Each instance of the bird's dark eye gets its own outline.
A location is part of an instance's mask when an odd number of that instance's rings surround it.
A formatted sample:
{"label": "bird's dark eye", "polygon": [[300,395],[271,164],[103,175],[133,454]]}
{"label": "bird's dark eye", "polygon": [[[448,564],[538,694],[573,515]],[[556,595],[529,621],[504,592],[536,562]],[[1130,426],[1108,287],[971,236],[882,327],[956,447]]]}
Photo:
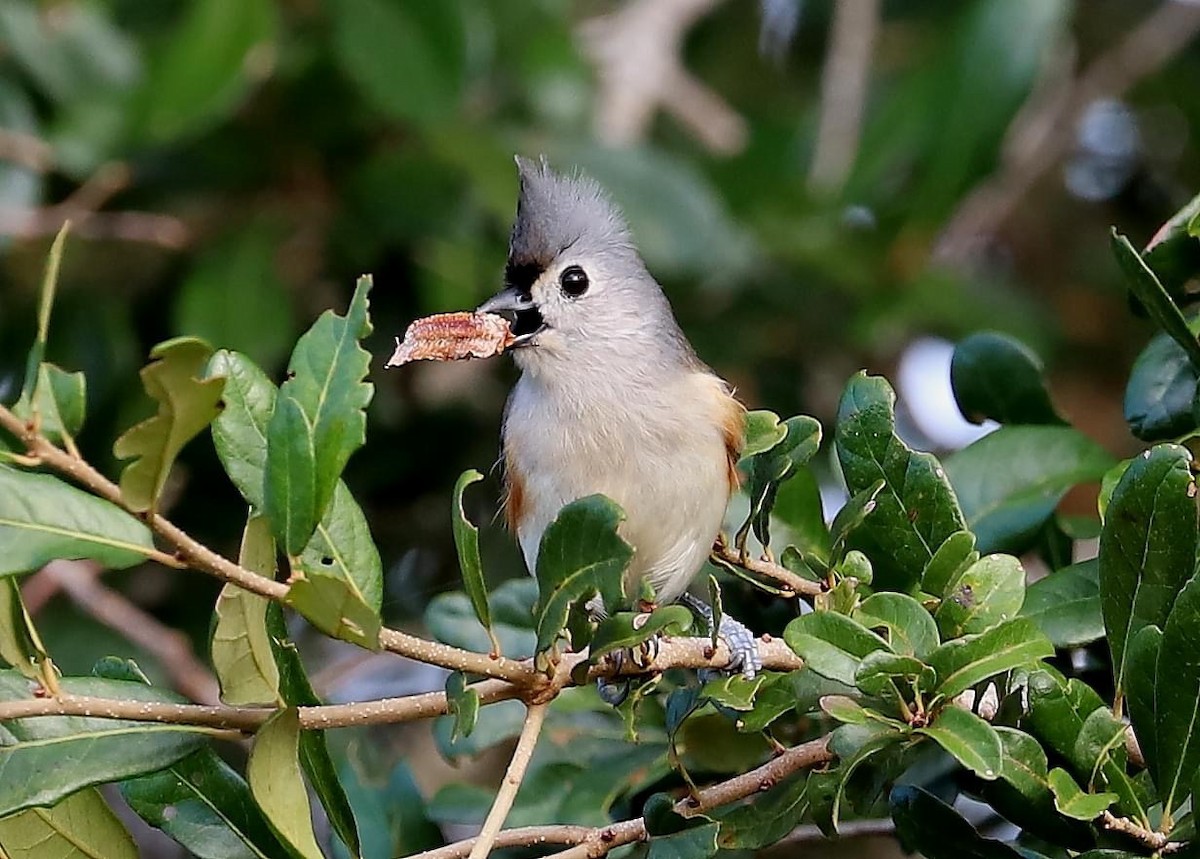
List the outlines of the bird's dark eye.
{"label": "bird's dark eye", "polygon": [[563,293],[569,297],[576,298],[583,295],[589,287],[589,280],[585,271],[580,266],[570,266],[560,274],[560,285]]}

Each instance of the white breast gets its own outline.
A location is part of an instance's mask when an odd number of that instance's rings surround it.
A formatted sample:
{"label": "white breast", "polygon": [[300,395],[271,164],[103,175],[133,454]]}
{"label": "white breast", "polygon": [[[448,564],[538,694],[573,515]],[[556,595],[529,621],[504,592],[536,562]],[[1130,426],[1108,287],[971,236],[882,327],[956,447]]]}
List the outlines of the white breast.
{"label": "white breast", "polygon": [[587,398],[571,396],[569,391],[548,389],[526,373],[512,393],[504,428],[505,458],[522,481],[525,514],[518,525],[518,536],[529,571],[535,570],[541,534],[563,506],[587,495],[602,493],[618,503],[627,516],[620,532],[636,551],[626,576],[626,594],[636,597],[638,581],[648,577],[661,603],[677,599],[700,569],[722,524],[730,489],[725,435],[721,426],[731,404],[722,382],[705,372],[688,371],[651,390],[637,387],[607,396],[591,391]]}

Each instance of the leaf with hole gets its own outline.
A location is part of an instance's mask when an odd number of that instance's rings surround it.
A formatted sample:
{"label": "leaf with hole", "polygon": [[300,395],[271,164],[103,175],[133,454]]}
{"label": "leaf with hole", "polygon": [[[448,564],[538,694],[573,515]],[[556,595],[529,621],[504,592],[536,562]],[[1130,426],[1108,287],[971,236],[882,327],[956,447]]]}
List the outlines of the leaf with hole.
{"label": "leaf with hole", "polygon": [[942,601],[934,615],[943,639],[956,638],[966,634],[980,633],[1016,616],[1019,612],[1025,599],[1025,572],[1019,560],[1011,555],[995,554],[983,557],[952,579],[942,596]]}

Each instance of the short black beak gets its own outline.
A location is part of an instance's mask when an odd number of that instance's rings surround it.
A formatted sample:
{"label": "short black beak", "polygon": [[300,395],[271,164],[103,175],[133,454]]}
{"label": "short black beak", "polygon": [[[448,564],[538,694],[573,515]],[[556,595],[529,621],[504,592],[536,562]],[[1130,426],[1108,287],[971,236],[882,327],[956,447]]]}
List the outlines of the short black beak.
{"label": "short black beak", "polygon": [[536,304],[529,293],[509,286],[478,307],[476,312],[497,314],[508,320],[514,335],[514,346],[528,345],[534,336],[547,326]]}

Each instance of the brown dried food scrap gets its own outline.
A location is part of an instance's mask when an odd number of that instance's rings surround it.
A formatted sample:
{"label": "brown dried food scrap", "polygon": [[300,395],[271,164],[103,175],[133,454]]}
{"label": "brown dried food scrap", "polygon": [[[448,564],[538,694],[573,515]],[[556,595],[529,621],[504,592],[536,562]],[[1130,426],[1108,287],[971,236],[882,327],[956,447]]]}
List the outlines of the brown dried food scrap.
{"label": "brown dried food scrap", "polygon": [[397,366],[418,360],[446,361],[473,358],[485,358],[500,354],[513,343],[514,339],[508,320],[491,313],[456,312],[435,315],[419,319],[410,324],[402,341],[397,337],[397,348],[384,367]]}

